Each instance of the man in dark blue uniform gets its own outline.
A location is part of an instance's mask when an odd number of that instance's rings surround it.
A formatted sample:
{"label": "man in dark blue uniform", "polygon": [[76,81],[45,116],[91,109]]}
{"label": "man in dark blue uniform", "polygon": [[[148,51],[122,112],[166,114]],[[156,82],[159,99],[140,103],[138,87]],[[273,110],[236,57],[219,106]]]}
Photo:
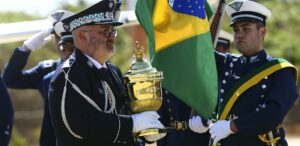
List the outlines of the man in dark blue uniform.
{"label": "man in dark blue uniform", "polygon": [[[260,4],[252,1],[238,0],[234,0],[227,5],[226,12],[231,18],[231,23],[234,33],[234,43],[236,48],[243,55],[239,56],[235,56],[231,54],[225,54],[215,53],[218,72],[220,94],[219,95],[219,106],[217,112],[219,115],[218,121],[209,126],[209,130],[214,144],[219,143],[223,146],[236,146],[240,145],[247,146],[265,146],[269,145],[276,146],[286,146],[287,144],[283,128],[281,124],[285,116],[297,98],[296,91],[296,84],[297,72],[294,66],[285,60],[271,57],[265,52],[263,43],[266,32],[266,20],[271,16],[271,12],[267,8]],[[199,116],[191,119],[190,126],[193,131],[200,133],[207,130],[208,128],[203,125]]]}
{"label": "man in dark blue uniform", "polygon": [[[126,112],[126,105],[127,95],[119,68],[107,61],[114,53],[114,41],[116,33],[114,27],[123,24],[117,21],[118,8],[113,0],[103,0],[74,15],[63,20],[62,21],[66,29],[72,31],[75,46],[75,50],[68,60],[64,62],[62,66],[57,69],[51,80],[49,92],[49,100],[50,112],[58,146],[93,146],[97,145],[110,146],[131,146],[135,145],[133,134],[149,128],[163,128],[164,126],[159,122],[157,113],[153,111],[142,112],[131,116]],[[154,141],[164,136],[163,134],[144,136],[147,141]]]}
{"label": "man in dark blue uniform", "polygon": [[8,146],[12,131],[13,121],[14,111],[12,103],[8,93],[4,82],[1,76],[0,77],[0,145],[3,146]]}
{"label": "man in dark blue uniform", "polygon": [[[41,130],[40,143],[41,146],[55,146],[55,138],[51,122],[48,105],[47,93],[49,85],[49,81],[43,81],[44,76],[53,71],[65,60],[70,56],[74,49],[73,44],[73,40],[72,36],[70,32],[64,32],[62,28],[62,24],[60,23],[60,19],[65,18],[73,14],[72,12],[62,10],[58,10],[51,14],[49,18],[51,18],[54,23],[49,26],[42,31],[36,34],[24,42],[22,46],[16,48],[7,65],[4,71],[3,78],[5,82],[9,88],[20,89],[37,89],[41,93],[44,100],[44,113],[42,126]],[[53,30],[53,26],[55,30],[54,32],[55,40],[56,44],[55,45],[59,53],[61,58],[57,60],[46,60],[41,62],[36,66],[31,69],[27,70],[23,70],[25,66],[31,52],[35,50],[40,49],[50,40],[49,38]]]}

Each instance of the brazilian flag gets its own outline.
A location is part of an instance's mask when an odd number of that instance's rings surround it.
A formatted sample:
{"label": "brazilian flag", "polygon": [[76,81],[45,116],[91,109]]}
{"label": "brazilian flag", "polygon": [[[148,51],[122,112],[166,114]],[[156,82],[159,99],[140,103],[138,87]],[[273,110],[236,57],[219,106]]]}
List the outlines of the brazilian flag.
{"label": "brazilian flag", "polygon": [[215,108],[217,100],[217,76],[212,41],[209,29],[208,17],[206,13],[207,2],[204,0],[138,0],[136,7],[136,14],[140,23],[148,35],[149,39],[150,58],[153,66],[164,73],[163,87],[169,91],[190,106],[204,118],[208,118],[213,112]]}

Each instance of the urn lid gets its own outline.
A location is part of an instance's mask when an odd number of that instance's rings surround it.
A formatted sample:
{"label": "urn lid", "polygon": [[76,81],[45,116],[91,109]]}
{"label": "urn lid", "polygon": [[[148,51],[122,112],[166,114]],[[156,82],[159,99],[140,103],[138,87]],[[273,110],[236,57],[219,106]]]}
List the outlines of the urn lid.
{"label": "urn lid", "polygon": [[143,74],[148,73],[157,72],[157,70],[151,66],[150,62],[148,62],[148,61],[144,59],[144,49],[137,41],[135,44],[134,54],[135,56],[135,61],[133,61],[130,67],[130,70],[125,74],[129,75],[128,74],[134,75],[132,74]]}

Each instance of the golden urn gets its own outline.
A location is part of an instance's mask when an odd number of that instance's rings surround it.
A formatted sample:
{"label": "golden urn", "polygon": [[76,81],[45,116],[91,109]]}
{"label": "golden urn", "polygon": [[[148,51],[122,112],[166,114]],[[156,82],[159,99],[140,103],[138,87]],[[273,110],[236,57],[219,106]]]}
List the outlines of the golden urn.
{"label": "golden urn", "polygon": [[144,59],[144,48],[137,42],[136,41],[136,46],[134,51],[135,57],[135,61],[132,62],[130,69],[126,74],[124,78],[125,82],[128,91],[130,102],[129,100],[129,105],[131,109],[134,113],[137,113],[145,111],[157,111],[160,107],[162,103],[162,91],[161,82],[163,78],[163,73],[160,71],[158,71],[154,68],[151,65],[148,61]]}

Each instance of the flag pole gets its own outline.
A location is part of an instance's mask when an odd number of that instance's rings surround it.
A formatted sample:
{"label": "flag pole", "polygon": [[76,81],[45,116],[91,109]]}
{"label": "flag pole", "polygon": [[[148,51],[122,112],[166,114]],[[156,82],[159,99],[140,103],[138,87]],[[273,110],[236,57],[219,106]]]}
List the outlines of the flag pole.
{"label": "flag pole", "polygon": [[212,22],[210,26],[210,30],[213,43],[215,49],[217,42],[216,44],[219,33],[221,24],[221,20],[222,21],[225,10],[226,2],[225,0],[219,0],[218,6],[215,14],[213,18]]}
{"label": "flag pole", "polygon": [[[215,14],[213,18],[212,22],[210,26],[210,29],[213,45],[215,49],[217,42],[218,35],[219,37],[220,27],[223,19],[224,11],[225,13],[226,0],[219,0],[218,6]],[[208,146],[218,146],[221,144],[213,144],[214,139],[210,138]],[[219,102],[217,105],[217,112],[215,116],[217,118],[218,118],[219,111],[220,107]],[[212,119],[212,121],[215,121],[219,119]]]}

